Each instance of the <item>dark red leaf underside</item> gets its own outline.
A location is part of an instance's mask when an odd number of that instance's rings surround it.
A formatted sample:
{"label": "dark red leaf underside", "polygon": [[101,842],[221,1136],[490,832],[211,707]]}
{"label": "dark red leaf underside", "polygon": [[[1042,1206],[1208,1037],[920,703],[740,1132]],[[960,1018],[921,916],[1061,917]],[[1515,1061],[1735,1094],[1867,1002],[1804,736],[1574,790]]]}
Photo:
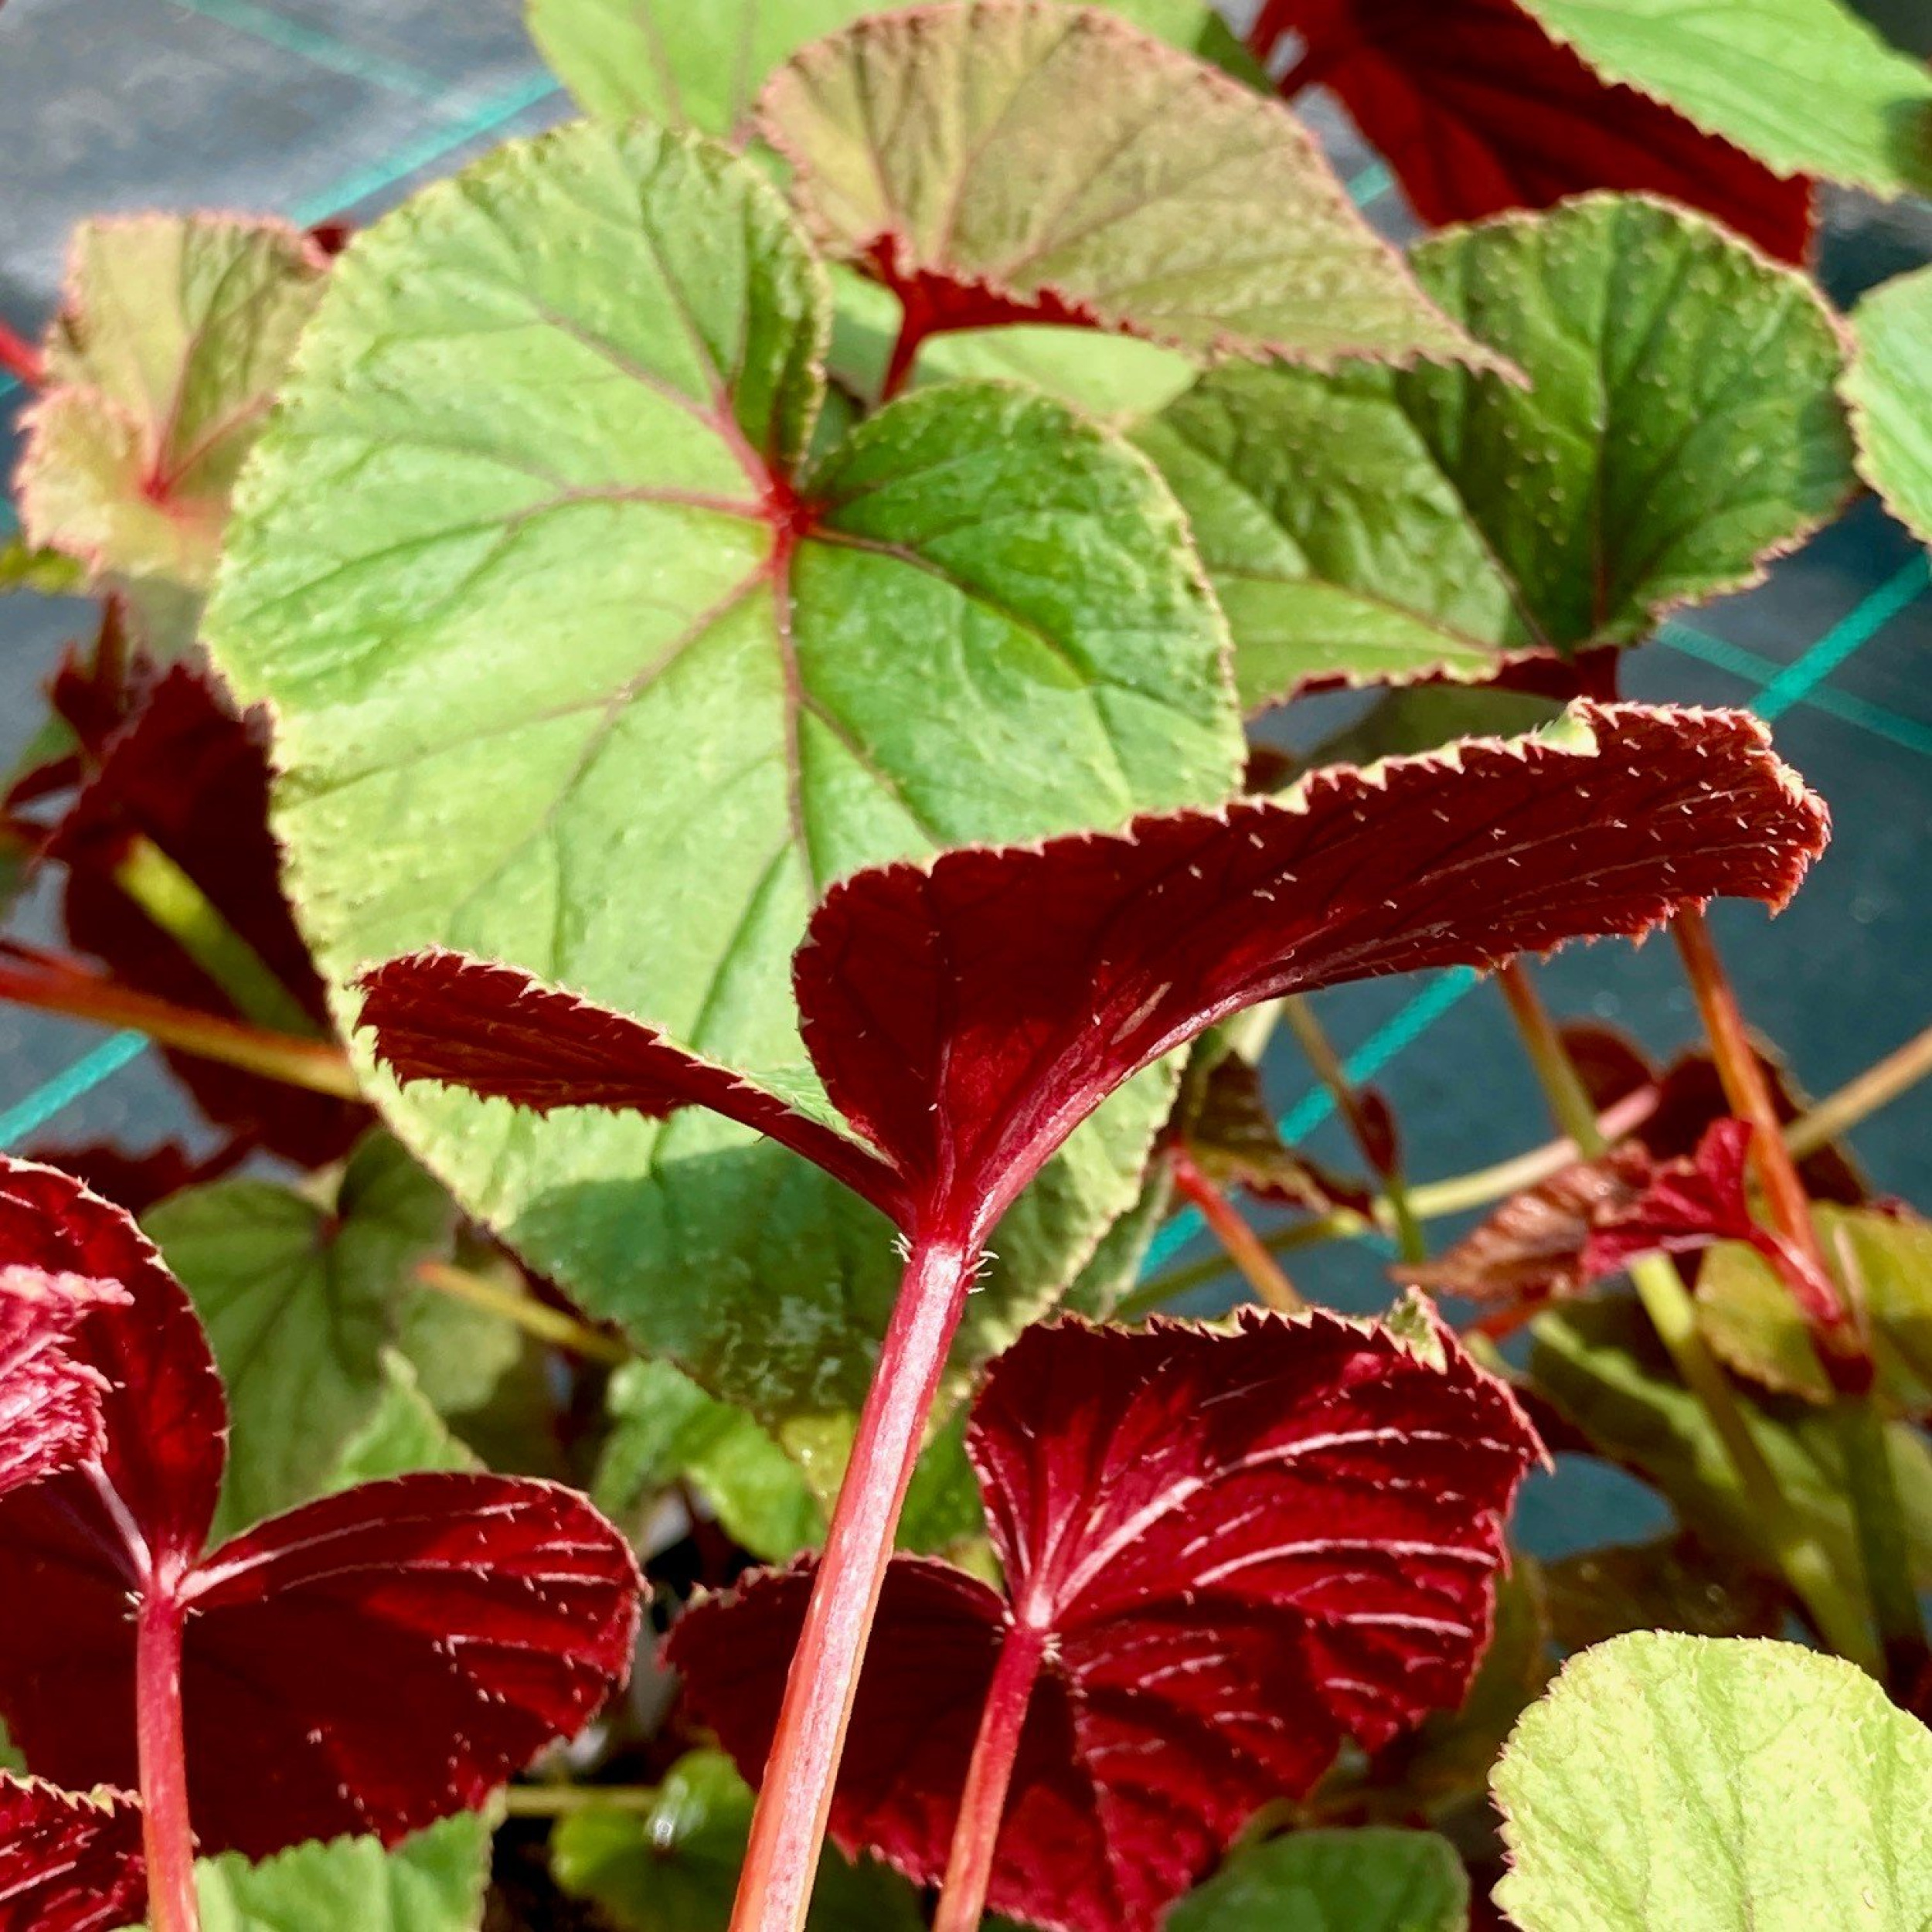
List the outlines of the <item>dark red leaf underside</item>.
{"label": "dark red leaf underside", "polygon": [[71,1787],[135,1784],[134,1598],[145,1589],[170,1588],[187,1606],[182,1677],[191,1807],[202,1849],[265,1856],[293,1842],[361,1832],[392,1841],[481,1798],[555,1739],[577,1733],[628,1671],[638,1622],[639,1579],[628,1545],[580,1495],[551,1485],[488,1475],[424,1475],[351,1489],[269,1520],[199,1562],[223,1471],[226,1424],[220,1388],[193,1308],[128,1217],[53,1169],[0,1163],[0,1258],[121,1282],[132,1292],[127,1306],[96,1308],[78,1324],[73,1352],[113,1384],[104,1397],[105,1485],[80,1470],[0,1498],[0,1712],[35,1770]]}
{"label": "dark red leaf underside", "polygon": [[141,1919],[146,1906],[140,1810],[133,1798],[110,1791],[83,1797],[37,1781],[0,1775],[0,1932],[109,1932]]}
{"label": "dark red leaf underside", "polygon": [[[1512,1397],[1447,1343],[1439,1368],[1385,1332],[1321,1314],[1293,1320],[1249,1312],[1231,1335],[1171,1322],[1138,1333],[1066,1323],[1031,1330],[988,1373],[968,1436],[1009,1598],[937,1563],[900,1557],[889,1573],[833,1812],[834,1835],[849,1849],[872,1849],[922,1880],[940,1874],[983,1698],[1005,1631],[1017,1621],[1050,1633],[1046,1662],[1023,1730],[992,1878],[992,1905],[1037,1924],[1099,1932],[1148,1929],[1263,1803],[1311,1789],[1349,1735],[1374,1749],[1429,1710],[1457,1703],[1486,1641],[1505,1514],[1539,1445]],[[698,1708],[750,1776],[762,1767],[811,1580],[809,1560],[689,1612],[667,1646]]]}
{"label": "dark red leaf underside", "polygon": [[1584,1263],[1585,1246],[1600,1221],[1638,1200],[1653,1171],[1653,1162],[1641,1145],[1625,1145],[1598,1161],[1577,1162],[1505,1202],[1473,1230],[1427,1264],[1403,1265],[1391,1271],[1397,1280],[1434,1294],[1452,1294],[1485,1304],[1515,1304],[1576,1294],[1594,1277]]}
{"label": "dark red leaf underside", "polygon": [[1620,1272],[1637,1257],[1647,1253],[1691,1253],[1723,1242],[1743,1242],[1770,1262],[1813,1320],[1828,1322],[1838,1318],[1838,1296],[1835,1284],[1819,1276],[1810,1260],[1753,1215],[1748,1196],[1747,1169],[1753,1130],[1746,1121],[1726,1117],[1706,1129],[1693,1156],[1659,1165],[1639,1197],[1597,1222],[1582,1254],[1585,1278],[1594,1279]]}
{"label": "dark red leaf underside", "polygon": [[[199,1321],[188,1298],[129,1216],[57,1170],[0,1156],[0,1263],[120,1284],[131,1298],[125,1305],[97,1307],[76,1329],[70,1352],[103,1377],[104,1471],[155,1556],[189,1562],[202,1553],[219,1494],[225,1459],[227,1421],[225,1396]],[[134,1781],[105,1775],[61,1779],[75,1785]],[[6,1535],[5,1511],[28,1499],[17,1496],[0,1507],[0,1539]],[[0,1656],[30,1655],[0,1646]],[[86,1487],[68,1478],[59,1488]]]}
{"label": "dark red leaf underside", "polygon": [[360,1025],[375,1029],[379,1053],[401,1081],[428,1080],[457,1087],[543,1114],[565,1105],[615,1107],[658,1117],[688,1105],[702,1106],[787,1145],[890,1213],[896,1200],[896,1178],[877,1156],[850,1138],[797,1113],[783,1099],[729,1070],[687,1053],[642,1022],[537,981],[517,969],[477,961],[438,947],[387,962],[363,978]]}
{"label": "dark red leaf underside", "polygon": [[865,1138],[892,1155],[915,1197],[981,1232],[1081,1119],[1130,1075],[1231,1012],[1279,995],[1382,975],[1458,964],[1483,965],[1586,935],[1641,935],[1680,906],[1725,893],[1783,903],[1827,835],[1825,810],[1769,753],[1764,727],[1744,714],[1580,704],[1568,728],[1587,730],[1594,748],[1568,750],[1549,738],[1468,740],[1446,753],[1317,773],[1290,798],[1138,820],[1125,835],[1060,837],[1037,846],[966,849],[859,873],[833,887],[813,919],[794,971],[806,1042],[833,1101]]}
{"label": "dark red leaf underside", "polygon": [[126,1296],[114,1284],[0,1262],[0,1496],[97,1456],[103,1444],[101,1403],[106,1386],[97,1372],[70,1354],[67,1345],[73,1331],[94,1307]]}
{"label": "dark red leaf underside", "polygon": [[1432,225],[1475,219],[1512,209],[1541,209],[1593,188],[1656,193],[1706,211],[1782,260],[1803,261],[1812,236],[1811,183],[1781,179],[1733,145],[1632,89],[1606,83],[1512,0],[1265,0],[1250,42],[1266,58],[1286,33],[1296,36],[1301,48],[1284,84],[1324,84],[1337,94],[1367,139],[1384,155],[1416,212]]}
{"label": "dark red leaf underside", "polygon": [[[100,759],[49,845],[49,855],[68,867],[63,913],[71,943],[104,962],[123,984],[197,1009],[246,1018],[191,957],[151,923],[112,877],[131,835],[145,835],[188,874],[306,1012],[319,1034],[328,1028],[324,991],[281,890],[278,851],[268,826],[269,768],[266,716],[238,718],[202,672],[177,665],[145,692],[132,717],[100,747]],[[210,1121],[252,1134],[267,1149],[309,1167],[338,1158],[369,1121],[367,1108],[250,1076],[196,1056],[172,1054],[168,1063]]]}
{"label": "dark red leaf underside", "polygon": [[1271,998],[1367,977],[1457,964],[1484,965],[1583,936],[1640,936],[1682,906],[1723,894],[1784,902],[1828,835],[1825,809],[1770,753],[1764,728],[1746,714],[1577,704],[1556,737],[1465,740],[1444,753],[1317,773],[1291,797],[1141,818],[1121,835],[1073,835],[1028,846],[971,848],[861,872],[834,886],[813,917],[794,971],[804,1040],[832,1100],[890,1169],[850,1140],[633,1021],[504,969],[435,953],[389,963],[369,978],[363,1018],[403,1077],[435,1079],[541,1107],[580,1103],[660,1114],[679,1104],[704,1104],[781,1139],[900,1217],[967,1241],[979,1240],[1078,1124],[1131,1075],[1232,1012]]}

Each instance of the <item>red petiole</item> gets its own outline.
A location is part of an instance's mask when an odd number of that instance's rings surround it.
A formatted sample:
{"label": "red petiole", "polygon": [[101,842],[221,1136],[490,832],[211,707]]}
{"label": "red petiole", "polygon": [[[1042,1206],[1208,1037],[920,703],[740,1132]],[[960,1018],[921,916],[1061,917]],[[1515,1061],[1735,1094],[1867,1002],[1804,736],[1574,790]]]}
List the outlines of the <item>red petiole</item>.
{"label": "red petiole", "polygon": [[194,1842],[189,1812],[182,1686],[182,1638],[186,1607],[171,1585],[151,1575],[144,1585],[138,1613],[136,1658],[137,1730],[145,1853],[148,1877],[152,1932],[199,1932],[199,1923],[194,1862]]}

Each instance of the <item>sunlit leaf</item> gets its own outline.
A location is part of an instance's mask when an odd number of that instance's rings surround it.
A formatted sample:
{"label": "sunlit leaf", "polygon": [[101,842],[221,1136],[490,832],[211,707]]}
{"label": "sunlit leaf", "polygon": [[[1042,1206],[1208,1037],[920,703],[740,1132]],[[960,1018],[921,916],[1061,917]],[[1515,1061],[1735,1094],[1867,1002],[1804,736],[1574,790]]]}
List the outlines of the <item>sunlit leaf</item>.
{"label": "sunlit leaf", "polygon": [[[238,687],[277,706],[280,827],[306,930],[336,990],[369,961],[440,940],[554,975],[791,1094],[804,1062],[784,971],[813,900],[832,879],[863,863],[976,839],[1032,837],[1223,794],[1239,765],[1222,630],[1172,502],[1140,457],[1045,399],[978,384],[920,393],[878,414],[809,473],[798,469],[819,400],[824,278],[771,190],[722,151],[641,128],[621,137],[585,124],[500,151],[359,237],[338,264],[290,394],[254,468],[209,636]],[[388,1103],[403,1138],[539,1271],[772,1427],[834,1427],[862,1396],[899,1270],[880,1220],[794,1159],[699,1116],[664,1128],[581,1115],[544,1123],[427,1094]],[[1002,1232],[999,1267],[974,1300],[963,1357],[998,1346],[1061,1287],[1130,1202],[1166,1089],[1158,1080],[1095,1126]],[[493,675],[464,669],[486,638]]]}
{"label": "sunlit leaf", "polygon": [[1932,544],[1932,269],[1889,282],[1864,299],[1852,318],[1857,347],[1843,383],[1859,447],[1862,471],[1889,509],[1923,541]]}
{"label": "sunlit leaf", "polygon": [[1852,1665],[1791,1644],[1648,1633],[1622,1636],[1575,1659],[1516,1730],[1495,1775],[1512,1867],[1495,1894],[1509,1920],[1526,1932],[1651,1932],[1667,1925],[1674,1932],[1810,1932],[1826,1926],[1917,1932],[1932,1911],[1932,1731],[1888,1702],[1879,1685]]}
{"label": "sunlit leaf", "polygon": [[925,333],[1009,321],[1091,324],[1192,349],[1273,353],[1326,368],[1345,356],[1492,361],[1415,288],[1395,253],[1366,226],[1309,135],[1281,104],[1095,9],[1070,9],[1048,0],[983,0],[873,16],[801,53],[777,73],[759,104],[760,128],[794,168],[794,194],[810,230],[836,257],[863,266],[897,294]]}
{"label": "sunlit leaf", "polygon": [[326,262],[298,231],[278,222],[213,215],[97,219],[82,224],[73,241],[63,301],[47,341],[45,389],[23,418],[28,443],[17,482],[22,523],[29,543],[57,549],[111,579],[158,579],[187,591],[204,590],[212,580],[235,476],[258,433],[299,331],[314,308]]}
{"label": "sunlit leaf", "polygon": [[1238,685],[1251,709],[1312,682],[1398,682],[1433,672],[1480,680],[1511,652],[1638,643],[1671,607],[1757,581],[1765,563],[1835,514],[1853,485],[1849,436],[1832,386],[1844,361],[1838,328],[1813,287],[1692,214],[1638,198],[1594,196],[1543,216],[1509,217],[1427,241],[1413,256],[1418,279],[1454,318],[1529,376],[1528,388],[1490,372],[1445,369],[1308,371],[1236,365],[1213,370],[1137,434],[1181,498],[1236,638]]}

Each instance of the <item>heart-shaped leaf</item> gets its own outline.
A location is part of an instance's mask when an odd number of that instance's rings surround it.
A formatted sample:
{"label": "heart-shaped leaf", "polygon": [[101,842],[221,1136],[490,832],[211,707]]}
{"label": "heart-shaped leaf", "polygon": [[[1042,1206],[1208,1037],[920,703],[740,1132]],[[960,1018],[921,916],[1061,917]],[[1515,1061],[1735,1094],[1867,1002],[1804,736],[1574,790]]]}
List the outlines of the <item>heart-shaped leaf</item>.
{"label": "heart-shaped leaf", "polygon": [[105,1385],[97,1372],[70,1352],[68,1345],[77,1326],[94,1308],[128,1298],[117,1284],[76,1274],[50,1273],[31,1265],[0,1264],[0,1496],[88,1460],[99,1453],[104,1437],[100,1406]]}
{"label": "heart-shaped leaf", "polygon": [[[1099,1932],[1147,1928],[1267,1799],[1306,1793],[1349,1735],[1375,1749],[1429,1710],[1458,1702],[1487,1638],[1503,1515],[1539,1447],[1509,1393],[1427,1325],[1420,1343],[1321,1313],[1292,1320],[1248,1311],[1230,1333],[1167,1322],[1137,1334],[1066,1322],[1033,1328],[988,1372],[968,1434],[1008,1594],[928,1560],[898,1557],[887,1574],[832,1821],[838,1842],[876,1850],[917,1879],[940,1876],[992,1672],[1006,1645],[1026,1644],[1039,1658],[993,1866],[990,1902],[1036,1924]],[[764,1575],[685,1614],[666,1648],[700,1712],[748,1774],[763,1764],[811,1580],[809,1564]]]}
{"label": "heart-shaped leaf", "polygon": [[[651,1017],[683,1045],[791,1089],[802,1058],[784,971],[814,899],[854,866],[975,839],[1032,837],[1225,794],[1240,761],[1222,628],[1171,501],[1141,457],[1045,399],[979,383],[923,392],[876,415],[813,470],[799,469],[822,390],[825,280],[781,203],[748,165],[692,139],[580,124],[502,150],[359,237],[338,264],[285,404],[253,471],[208,632],[217,658],[249,698],[272,697],[278,719],[278,818],[304,926],[338,995],[367,961],[440,940],[518,962]],[[713,1123],[516,1118],[451,1096],[388,1101],[405,1140],[538,1268],[768,1424],[837,1434],[863,1393],[897,1273],[879,1222],[796,1162]],[[1076,1271],[1107,1223],[1129,1204],[1166,1089],[1158,1081],[1095,1128],[1002,1235],[1002,1264],[975,1303],[968,1348],[996,1347]],[[486,636],[493,675],[472,675]]]}
{"label": "heart-shaped leaf", "polygon": [[796,169],[794,194],[811,231],[838,257],[861,264],[897,294],[919,335],[1003,321],[1072,322],[1125,331],[1189,349],[1278,355],[1325,368],[1345,356],[1495,362],[1415,289],[1395,254],[1368,229],[1307,133],[1282,106],[1100,10],[1038,0],[976,0],[975,5],[923,6],[870,18],[798,55],[773,80],[760,103],[760,128]]}
{"label": "heart-shaped leaf", "polygon": [[1447,1839],[1432,1832],[1368,1826],[1352,1830],[1299,1830],[1237,1852],[1214,1877],[1179,1904],[1166,1921],[1167,1932],[1467,1932],[1470,1883],[1461,1859]]}
{"label": "heart-shaped leaf", "polygon": [[1645,1632],[1619,1638],[1574,1659],[1515,1733],[1493,1780],[1512,1866],[1495,1893],[1499,1906],[1523,1931],[1722,1932],[1746,1925],[1777,1932],[1856,1925],[1877,1932],[1916,1932],[1932,1913],[1932,1731],[1889,1703],[1876,1683],[1850,1663],[1790,1644]]}
{"label": "heart-shaped leaf", "polygon": [[1841,0],[1707,0],[1692,8],[1674,0],[1522,0],[1551,33],[1576,48],[1600,73],[1667,103],[1699,126],[1734,142],[1781,175],[1807,173],[1889,196],[1932,189],[1932,77],[1922,64],[1895,49]]}
{"label": "heart-shaped leaf", "polygon": [[388,1135],[372,1132],[352,1153],[328,1203],[266,1179],[233,1179],[174,1196],[149,1216],[146,1230],[189,1294],[205,1327],[226,1389],[232,1426],[228,1468],[214,1533],[223,1536],[318,1495],[349,1444],[372,1420],[388,1386],[383,1354],[400,1335],[405,1307],[415,1293],[412,1267],[449,1239],[454,1214],[447,1196]]}
{"label": "heart-shaped leaf", "polygon": [[0,1774],[0,1932],[112,1932],[141,1917],[147,1896],[141,1842],[141,1815],[136,1801],[121,1793],[104,1791],[83,1796],[41,1781]]}
{"label": "heart-shaped leaf", "polygon": [[1736,148],[1643,95],[1604,82],[1572,50],[1553,39],[1515,0],[1264,0],[1250,38],[1266,55],[1293,34],[1298,56],[1284,86],[1322,85],[1332,90],[1393,168],[1408,199],[1424,220],[1437,224],[1476,219],[1521,207],[1542,208],[1593,188],[1648,192],[1704,210],[1784,260],[1801,260],[1811,236],[1810,182],[1784,180]]}
{"label": "heart-shaped leaf", "polygon": [[[773,70],[806,43],[843,28],[868,12],[866,0],[712,0],[696,7],[682,0],[527,0],[529,29],[544,58],[588,113],[621,125],[640,118],[723,137],[741,131],[760,86]],[[1198,0],[1110,0],[1113,10],[1171,43],[1259,80],[1259,70],[1218,16]]]}
{"label": "heart-shaped leaf", "polygon": [[1122,835],[1076,835],[1031,846],[968,849],[853,874],[827,895],[794,962],[799,1015],[817,1073],[850,1131],[787,1106],[783,1094],[679,1051],[655,1029],[505,968],[437,951],[392,961],[367,977],[362,1019],[403,1080],[440,1081],[539,1107],[582,1103],[655,1114],[699,1105],[783,1138],[891,1213],[906,1232],[978,1246],[1021,1189],[1113,1090],[1219,1019],[1262,1001],[1343,981],[1448,964],[1485,964],[1587,933],[1640,935],[1679,904],[1727,891],[1783,903],[1825,837],[1824,808],[1768,753],[1764,728],[1747,716],[1578,705],[1553,730],[1521,741],[1468,740],[1448,754],[1317,772],[1287,798],[1139,820]]}
{"label": "heart-shaped leaf", "polygon": [[298,332],[313,310],[326,259],[299,231],[280,223],[212,215],[97,219],[80,225],[73,241],[63,301],[46,344],[45,393],[22,419],[28,443],[17,481],[21,520],[29,540],[73,556],[99,577],[158,580],[189,591],[204,591],[212,580],[235,475],[257,434]]}
{"label": "heart-shaped leaf", "polygon": [[1314,682],[1399,682],[1427,674],[1483,680],[1514,652],[1638,643],[1670,607],[1756,582],[1764,564],[1837,512],[1853,483],[1849,434],[1832,388],[1844,359],[1837,325],[1811,286],[1692,214],[1637,198],[1591,196],[1544,216],[1509,217],[1427,241],[1413,256],[1418,279],[1447,311],[1531,379],[1526,388],[1488,371],[1353,369],[1331,375],[1237,364],[1213,370],[1136,434],[1181,497],[1236,637],[1237,684],[1250,709]]}
{"label": "heart-shaped leaf", "polygon": [[[1881,1397],[1897,1412],[1915,1417],[1932,1412],[1932,1226],[1914,1215],[1815,1204],[1813,1212],[1821,1246],[1849,1303],[1862,1311]],[[1706,1254],[1697,1282],[1699,1322],[1713,1345],[1734,1368],[1764,1385],[1824,1403],[1834,1399],[1832,1385],[1811,1342],[1808,1326],[1783,1276],[1760,1247],[1727,1243]]]}
{"label": "heart-shaped leaf", "polygon": [[1932,269],[1890,281],[1865,298],[1854,315],[1856,351],[1842,384],[1859,447],[1860,469],[1889,509],[1924,542],[1932,544]]}
{"label": "heart-shaped leaf", "polygon": [[[665,1776],[648,1811],[587,1808],[563,1818],[553,1832],[550,1849],[552,1872],[566,1895],[591,1903],[614,1932],[726,1932],[752,1815],[753,1794],[728,1758],[716,1751],[689,1753]],[[869,1860],[852,1864],[828,1849],[821,1855],[807,1932],[915,1932],[925,1923],[910,1886]]]}
{"label": "heart-shaped leaf", "polygon": [[202,1849],[264,1856],[303,1839],[372,1832],[387,1842],[480,1801],[549,1742],[578,1730],[628,1669],[638,1616],[636,1570],[628,1547],[580,1496],[552,1485],[485,1475],[421,1475],[345,1491],[272,1519],[209,1553],[202,1547],[222,1481],[226,1424],[219,1382],[192,1304],[130,1219],[52,1169],[0,1164],[0,1255],[120,1282],[132,1300],[90,1313],[70,1345],[108,1382],[100,1462],[11,1495],[0,1505],[0,1710],[33,1767],[70,1787],[136,1783],[134,1605],[165,1600],[185,1617],[182,1663],[190,1810]]}

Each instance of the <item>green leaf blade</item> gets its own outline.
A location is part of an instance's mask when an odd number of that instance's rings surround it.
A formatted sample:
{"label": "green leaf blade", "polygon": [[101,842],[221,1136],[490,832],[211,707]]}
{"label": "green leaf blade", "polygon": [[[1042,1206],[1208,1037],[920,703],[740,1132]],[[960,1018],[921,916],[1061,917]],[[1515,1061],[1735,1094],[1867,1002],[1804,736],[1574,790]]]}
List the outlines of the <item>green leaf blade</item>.
{"label": "green leaf blade", "polygon": [[1864,298],[1852,320],[1858,348],[1842,385],[1859,446],[1861,471],[1892,512],[1923,542],[1932,545],[1932,268],[1889,282]]}
{"label": "green leaf blade", "polygon": [[[746,164],[692,138],[579,124],[491,156],[360,236],[342,260],[281,412],[250,474],[208,636],[239,692],[276,706],[281,830],[303,926],[352,1028],[354,975],[369,962],[436,941],[515,962],[654,1022],[684,1043],[822,1108],[795,1026],[788,964],[814,897],[839,872],[940,845],[1035,836],[1226,795],[1240,759],[1223,626],[1170,495],[1137,452],[1045,396],[981,383],[919,393],[879,413],[812,471],[798,467],[818,410],[828,303],[822,273],[774,194]],[[540,1121],[458,1096],[378,1088],[390,1120],[471,1210],[585,1303],[774,1429],[837,1433],[864,1391],[897,1276],[889,1233],[876,1214],[794,1159],[696,1113],[661,1124],[580,1111]],[[1087,1128],[1000,1233],[1001,1266],[968,1314],[964,1356],[1000,1345],[1076,1272],[1109,1222],[1128,1205],[1168,1083],[1158,1071]]]}
{"label": "green leaf blade", "polygon": [[1182,1901],[1167,1920],[1168,1932],[1464,1932],[1468,1923],[1469,1883],[1461,1859],[1447,1839],[1428,1832],[1367,1826],[1350,1830],[1300,1830],[1236,1852],[1218,1874]]}
{"label": "green leaf blade", "polygon": [[1811,1932],[1824,1925],[1901,1932],[1923,1926],[1932,1905],[1932,1732],[1889,1704],[1876,1684],[1850,1664],[1792,1645],[1647,1632],[1619,1638],[1573,1659],[1546,1698],[1524,1716],[1493,1780],[1514,1866],[1497,1889],[1498,1903],[1525,1932],[1646,1932],[1667,1925],[1675,1932]]}

